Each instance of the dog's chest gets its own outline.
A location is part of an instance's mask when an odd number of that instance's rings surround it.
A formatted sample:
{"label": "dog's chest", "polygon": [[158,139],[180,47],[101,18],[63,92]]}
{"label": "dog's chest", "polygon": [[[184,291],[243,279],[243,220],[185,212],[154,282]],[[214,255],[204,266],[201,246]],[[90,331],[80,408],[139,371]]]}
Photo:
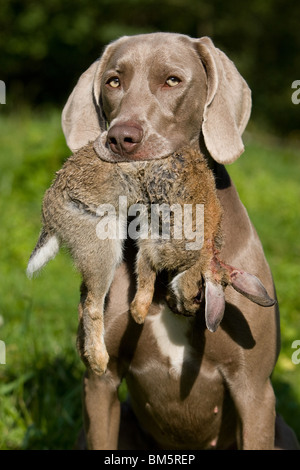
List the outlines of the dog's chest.
{"label": "dog's chest", "polygon": [[177,378],[181,375],[183,364],[184,363],[193,361],[193,351],[189,337],[191,325],[189,318],[172,313],[168,307],[164,305],[158,314],[147,317],[160,354],[168,361],[170,375]]}
{"label": "dog's chest", "polygon": [[[142,369],[133,367],[128,382],[130,394],[134,409],[146,430],[159,441],[164,449],[170,445],[180,448],[215,448],[221,424],[222,410],[222,405],[224,398],[224,387],[221,378],[215,368],[208,365],[202,355],[203,349],[201,342],[202,335],[195,331],[195,325],[192,318],[174,315],[167,306],[163,306],[158,314],[148,315],[145,326],[151,335],[151,353],[149,357],[149,347],[144,354],[144,373],[141,373]],[[195,342],[199,345],[197,350]]]}

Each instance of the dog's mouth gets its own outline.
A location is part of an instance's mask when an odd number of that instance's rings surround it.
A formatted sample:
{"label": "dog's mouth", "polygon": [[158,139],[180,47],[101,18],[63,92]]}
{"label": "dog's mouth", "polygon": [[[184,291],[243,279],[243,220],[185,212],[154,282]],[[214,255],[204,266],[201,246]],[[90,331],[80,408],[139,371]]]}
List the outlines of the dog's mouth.
{"label": "dog's mouth", "polygon": [[182,147],[176,142],[171,142],[164,138],[158,138],[158,136],[154,134],[149,136],[146,136],[136,148],[129,152],[127,152],[119,148],[118,152],[112,151],[117,149],[117,147],[113,141],[111,146],[108,141],[108,131],[104,131],[96,140],[94,144],[94,149],[101,160],[113,163],[124,162],[135,162],[156,160],[168,157],[175,152],[177,148]]}

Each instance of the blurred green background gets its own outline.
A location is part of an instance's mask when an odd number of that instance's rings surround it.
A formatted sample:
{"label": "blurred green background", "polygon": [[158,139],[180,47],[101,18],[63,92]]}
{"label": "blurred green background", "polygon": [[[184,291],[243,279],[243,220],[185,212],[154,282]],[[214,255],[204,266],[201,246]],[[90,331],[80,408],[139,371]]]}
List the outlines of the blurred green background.
{"label": "blurred green background", "polygon": [[300,234],[299,206],[300,196],[300,106],[292,103],[292,82],[300,78],[300,3],[295,0],[254,0],[250,2],[189,0],[101,0],[46,0],[41,3],[30,0],[2,0],[0,6],[0,79],[6,83],[6,104],[0,104],[0,339],[6,343],[6,364],[0,364],[0,449],[71,449],[81,425],[81,377],[84,369],[77,355],[75,347],[79,278],[67,253],[61,252],[39,277],[30,282],[25,275],[26,263],[39,233],[41,200],[56,171],[69,154],[60,125],[60,116],[63,105],[81,73],[100,55],[104,45],[122,35],[158,31],[173,31],[197,37],[209,35],[217,46],[229,55],[249,84],[253,94],[253,113],[245,135],[246,151],[240,159],[228,168],[260,236],[275,279],[281,312],[282,350],[273,377],[278,409],[300,438],[300,365],[292,362],[292,342],[300,338],[299,316],[300,312],[299,284]]}

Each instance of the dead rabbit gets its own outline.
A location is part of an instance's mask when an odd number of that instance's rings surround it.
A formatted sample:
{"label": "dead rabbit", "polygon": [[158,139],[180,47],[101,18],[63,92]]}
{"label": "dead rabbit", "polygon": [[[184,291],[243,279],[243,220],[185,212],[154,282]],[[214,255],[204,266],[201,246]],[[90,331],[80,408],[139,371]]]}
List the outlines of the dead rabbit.
{"label": "dead rabbit", "polygon": [[[222,210],[216,194],[214,177],[201,153],[196,149],[188,148],[160,160],[113,163],[101,161],[91,143],[72,155],[57,173],[54,182],[45,193],[42,212],[43,226],[39,239],[28,263],[27,273],[30,277],[56,255],[62,243],[68,248],[82,277],[86,292],[81,310],[83,331],[78,343],[82,360],[98,375],[104,374],[109,359],[104,340],[104,302],[114,276],[115,269],[121,261],[124,240],[130,232],[127,215],[132,214],[132,207],[144,208],[143,214],[146,230],[137,240],[138,249],[136,265],[137,281],[137,291],[131,306],[132,317],[139,323],[143,323],[152,301],[156,276],[159,271],[166,270],[171,274],[167,301],[174,311],[187,315],[195,315],[204,301],[206,327],[213,332],[217,329],[223,317],[225,306],[224,290],[229,285],[252,301],[266,307],[275,304],[257,277],[228,265],[218,258],[222,242]],[[172,209],[158,223],[155,232],[151,216],[153,207],[157,208],[168,207]],[[191,225],[188,236],[181,229],[187,225],[184,219],[187,214]],[[197,221],[197,210],[199,206],[204,208],[204,217]],[[169,236],[163,237],[157,232],[167,226]],[[126,203],[120,204],[120,196],[126,196]],[[104,213],[106,218],[106,233],[103,233]],[[115,229],[109,233],[108,227]],[[183,209],[189,207],[189,213]],[[175,208],[179,217],[175,217]]]}

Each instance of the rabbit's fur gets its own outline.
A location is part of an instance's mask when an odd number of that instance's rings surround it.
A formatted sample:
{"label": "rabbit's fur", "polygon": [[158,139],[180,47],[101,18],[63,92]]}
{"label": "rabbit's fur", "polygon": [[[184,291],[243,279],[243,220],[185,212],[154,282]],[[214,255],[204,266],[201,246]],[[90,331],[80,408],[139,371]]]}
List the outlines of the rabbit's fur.
{"label": "rabbit's fur", "polygon": [[[168,270],[170,278],[170,285],[167,301],[174,311],[187,315],[195,315],[204,299],[206,324],[209,330],[215,331],[222,320],[225,307],[224,289],[228,284],[259,305],[270,306],[274,303],[259,280],[254,276],[227,265],[219,259],[218,254],[222,244],[221,222],[222,218],[222,209],[216,194],[214,177],[203,156],[197,149],[188,148],[163,159],[144,162],[109,163],[100,160],[91,143],[72,155],[57,173],[54,182],[45,194],[43,204],[43,227],[38,241],[29,261],[27,272],[29,277],[56,255],[62,242],[67,246],[81,274],[86,293],[81,310],[82,314],[83,336],[78,343],[83,361],[98,374],[102,374],[106,369],[108,358],[104,340],[103,311],[105,298],[109,290],[117,265],[121,262],[123,243],[127,233],[127,210],[135,204],[142,204],[145,211],[144,216],[148,222],[148,233],[137,240],[138,250],[136,269],[137,275],[137,291],[131,306],[131,313],[138,324],[143,322],[151,305],[157,271]],[[199,233],[199,229],[203,231],[203,245],[196,249],[186,249],[194,243],[185,237],[174,239],[175,215],[171,212],[169,227],[171,236],[167,239],[151,237],[150,209],[155,204],[179,205],[180,209],[189,204],[193,205],[192,227],[194,233]],[[114,238],[101,239],[98,223],[103,223],[105,210],[109,210],[106,216],[107,226],[116,227]],[[195,216],[196,205],[204,204],[204,219],[199,224]],[[119,206],[119,196],[126,196],[126,206]],[[109,209],[114,209],[117,220],[113,220],[113,212]],[[182,211],[182,227],[184,227],[184,211]]]}

